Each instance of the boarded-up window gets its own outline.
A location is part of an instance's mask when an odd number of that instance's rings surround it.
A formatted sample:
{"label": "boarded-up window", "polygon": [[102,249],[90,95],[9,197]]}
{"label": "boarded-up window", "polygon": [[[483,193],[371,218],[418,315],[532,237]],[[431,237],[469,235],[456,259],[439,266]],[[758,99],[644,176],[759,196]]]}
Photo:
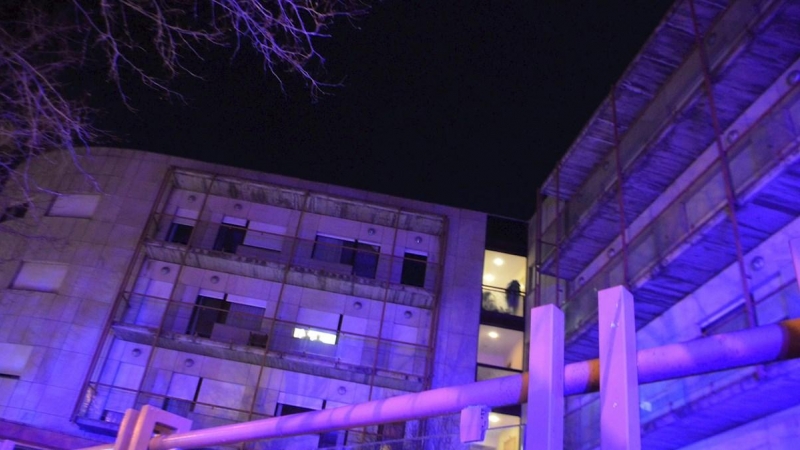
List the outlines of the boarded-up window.
{"label": "boarded-up window", "polygon": [[88,218],[92,217],[99,203],[100,199],[100,195],[79,195],[63,195],[56,198],[51,207],[48,213],[49,216],[67,217]]}
{"label": "boarded-up window", "polygon": [[281,251],[283,244],[283,237],[286,233],[286,227],[253,221],[250,221],[247,226],[247,231],[244,238],[244,245],[277,251]]}
{"label": "boarded-up window", "polygon": [[68,267],[66,265],[58,264],[34,262],[23,262],[12,284],[12,288],[21,289],[25,289],[48,292],[54,292],[59,289],[66,275]]}
{"label": "boarded-up window", "polygon": [[22,375],[33,350],[32,346],[5,343],[0,343],[0,368],[0,377],[11,378],[17,379]]}

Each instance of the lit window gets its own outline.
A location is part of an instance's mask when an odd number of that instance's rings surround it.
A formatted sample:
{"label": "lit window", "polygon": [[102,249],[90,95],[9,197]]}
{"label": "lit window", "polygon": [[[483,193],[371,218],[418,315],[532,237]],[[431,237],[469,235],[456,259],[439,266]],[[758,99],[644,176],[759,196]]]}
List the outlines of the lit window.
{"label": "lit window", "polygon": [[297,339],[306,339],[315,342],[319,342],[330,345],[336,345],[337,338],[337,334],[310,329],[294,327],[293,337]]}
{"label": "lit window", "polygon": [[92,217],[99,203],[100,199],[100,195],[61,195],[55,199],[47,215],[52,216],[64,217],[87,218]]}

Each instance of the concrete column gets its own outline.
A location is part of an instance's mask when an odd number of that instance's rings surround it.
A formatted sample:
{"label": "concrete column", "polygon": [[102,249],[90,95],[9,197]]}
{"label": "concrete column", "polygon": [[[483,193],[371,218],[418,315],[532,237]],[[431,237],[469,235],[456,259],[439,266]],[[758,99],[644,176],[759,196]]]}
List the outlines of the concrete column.
{"label": "concrete column", "polygon": [[561,450],[563,446],[564,406],[564,316],[562,311],[554,305],[550,304],[531,309],[528,392],[527,399],[527,423],[525,433],[524,449],[535,450]]}
{"label": "concrete column", "polygon": [[635,333],[635,321],[632,294],[622,286],[618,286],[598,292],[600,388],[601,410],[601,450],[641,450],[636,340]]}

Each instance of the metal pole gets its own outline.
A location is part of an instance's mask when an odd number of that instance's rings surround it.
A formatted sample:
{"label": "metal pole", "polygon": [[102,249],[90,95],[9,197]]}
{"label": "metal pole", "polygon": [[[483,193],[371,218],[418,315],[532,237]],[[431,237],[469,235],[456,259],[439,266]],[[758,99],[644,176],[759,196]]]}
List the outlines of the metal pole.
{"label": "metal pole", "polygon": [[[682,343],[671,344],[637,351],[637,368],[639,385],[730,369],[796,358],[800,357],[800,318],[729,333],[710,336]],[[594,392],[600,388],[600,368],[598,359],[594,359],[565,365],[565,395],[573,395]]]}
{"label": "metal pole", "polygon": [[616,89],[616,85],[612,87],[610,98],[612,108],[614,135],[614,148],[617,183],[617,198],[619,213],[620,231],[620,235],[623,258],[623,277],[622,284],[628,288],[630,282],[628,258],[627,221],[625,214],[623,190],[623,171],[620,152],[620,142],[615,93]]}
{"label": "metal pole", "polygon": [[555,306],[562,307],[560,296],[561,285],[560,270],[561,234],[561,227],[562,223],[561,208],[562,200],[560,187],[561,171],[561,164],[559,163],[556,168],[556,219],[555,224],[556,228],[555,267]]}
{"label": "metal pole", "polygon": [[[250,440],[265,439],[323,432],[456,413],[468,406],[481,405],[496,407],[519,404],[526,401],[528,393],[528,373],[459,386],[443,388],[331,409],[273,418],[157,437],[151,441],[150,450],[166,450],[172,448],[188,448],[227,444]],[[775,361],[800,357],[800,318],[782,322],[660,347],[637,351],[638,382],[642,384]],[[564,395],[574,395],[598,391],[600,375],[599,364],[597,359],[566,365],[564,369]]]}
{"label": "metal pole", "polygon": [[718,117],[711,79],[709,59],[701,38],[695,10],[694,0],[689,0],[696,45],[698,49],[704,76],[703,83],[708,99],[708,106],[715,134],[716,145],[725,189],[728,213],[731,225],[741,284],[745,301],[746,316],[750,327],[758,326],[754,300],[750,291],[744,258],[738,219],[736,215],[736,202],[729,162],[727,156],[727,151],[722,140],[722,132]]}
{"label": "metal pole", "polygon": [[527,389],[523,389],[523,376],[519,375],[477,382],[470,385],[443,388],[342,407],[230,425],[153,438],[149,450],[165,450],[173,448],[192,448],[230,444],[244,441],[316,433],[367,426],[383,423],[404,421],[456,413],[469,406],[478,405],[496,407],[524,402]]}
{"label": "metal pole", "polygon": [[537,189],[536,202],[536,221],[534,263],[532,274],[533,280],[529,280],[528,283],[533,281],[535,289],[534,292],[534,307],[538,307],[542,305],[541,290],[541,271],[540,271],[542,259],[543,213],[543,201],[541,188]]}

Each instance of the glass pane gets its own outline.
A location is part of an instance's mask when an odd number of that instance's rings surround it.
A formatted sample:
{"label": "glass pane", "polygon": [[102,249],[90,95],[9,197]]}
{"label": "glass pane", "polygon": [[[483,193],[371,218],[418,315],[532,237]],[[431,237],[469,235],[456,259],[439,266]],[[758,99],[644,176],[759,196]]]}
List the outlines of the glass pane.
{"label": "glass pane", "polygon": [[491,311],[519,316],[523,316],[523,301],[525,289],[525,276],[527,263],[524,257],[486,250],[485,254],[483,280],[482,310]]}
{"label": "glass pane", "polygon": [[406,252],[404,256],[401,278],[401,283],[405,285],[423,287],[425,283],[425,279],[427,262],[427,256]]}
{"label": "glass pane", "polygon": [[478,363],[486,366],[490,366],[502,369],[522,370],[523,348],[523,332],[519,331],[485,325],[480,325],[479,338]]}

